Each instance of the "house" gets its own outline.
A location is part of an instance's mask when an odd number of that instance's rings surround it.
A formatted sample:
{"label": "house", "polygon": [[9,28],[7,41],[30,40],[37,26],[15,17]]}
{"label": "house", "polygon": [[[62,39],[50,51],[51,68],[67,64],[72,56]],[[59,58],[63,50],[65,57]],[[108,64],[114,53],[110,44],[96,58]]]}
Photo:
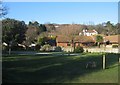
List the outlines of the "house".
{"label": "house", "polygon": [[58,36],[57,36],[56,40],[57,46],[64,47],[66,47],[71,46],[71,42],[70,44],[71,40],[70,37],[65,36],[61,35],[60,35]]}
{"label": "house", "polygon": [[73,40],[69,37],[67,36],[66,36],[61,35],[57,36],[56,40],[57,46],[59,46],[63,48],[63,50],[66,49],[70,51],[73,51],[71,48],[79,46],[85,47],[89,47],[94,45],[95,43],[95,39],[94,41],[93,37],[89,36],[75,36]]}
{"label": "house", "polygon": [[96,42],[93,36],[76,36],[74,40],[75,44],[75,46],[79,46],[78,45],[85,47],[89,47],[93,46]]}
{"label": "house", "polygon": [[83,31],[78,34],[81,35],[88,36],[97,35],[99,33],[95,30],[89,30],[85,29],[87,30],[84,29]]}
{"label": "house", "polygon": [[90,47],[94,45],[95,43],[95,39],[91,36],[75,36],[73,40],[68,36],[58,35],[60,36],[57,36],[56,40],[57,46],[63,47],[62,48],[62,50],[69,52],[69,51],[72,52],[74,48],[75,47],[79,46],[86,47]]}
{"label": "house", "polygon": [[120,35],[113,35],[109,36],[105,36],[104,39],[105,42],[109,42],[107,45],[107,47],[114,47],[116,45],[117,47],[120,43]]}
{"label": "house", "polygon": [[118,44],[120,40],[118,39],[120,39],[120,35],[113,35],[109,36],[105,36],[105,41],[110,41],[111,44]]}

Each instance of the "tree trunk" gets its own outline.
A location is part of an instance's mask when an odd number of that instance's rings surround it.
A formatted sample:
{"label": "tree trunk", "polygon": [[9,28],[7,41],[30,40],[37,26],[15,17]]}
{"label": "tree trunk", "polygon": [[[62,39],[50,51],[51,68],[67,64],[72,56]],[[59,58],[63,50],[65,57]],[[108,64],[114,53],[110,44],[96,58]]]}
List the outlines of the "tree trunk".
{"label": "tree trunk", "polygon": [[9,47],[9,56],[11,53],[11,47]]}
{"label": "tree trunk", "polygon": [[100,42],[98,42],[98,46],[100,49]]}
{"label": "tree trunk", "polygon": [[74,53],[75,49],[75,44],[72,38],[71,42],[72,40],[71,44],[72,42],[73,51]]}

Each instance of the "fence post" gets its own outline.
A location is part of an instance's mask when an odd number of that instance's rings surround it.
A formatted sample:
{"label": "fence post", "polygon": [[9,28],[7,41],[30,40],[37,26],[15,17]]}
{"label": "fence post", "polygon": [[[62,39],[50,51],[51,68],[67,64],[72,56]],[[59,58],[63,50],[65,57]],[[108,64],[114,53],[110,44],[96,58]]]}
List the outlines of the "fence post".
{"label": "fence post", "polygon": [[120,62],[120,56],[119,58],[119,64]]}
{"label": "fence post", "polygon": [[103,56],[103,69],[105,69],[105,53]]}

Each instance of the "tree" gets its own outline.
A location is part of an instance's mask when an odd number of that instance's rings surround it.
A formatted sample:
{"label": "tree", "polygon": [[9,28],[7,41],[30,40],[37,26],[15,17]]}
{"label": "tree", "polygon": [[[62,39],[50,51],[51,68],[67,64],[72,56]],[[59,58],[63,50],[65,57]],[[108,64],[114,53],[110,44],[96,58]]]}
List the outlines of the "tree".
{"label": "tree", "polygon": [[32,26],[39,27],[40,24],[36,21],[32,21],[32,23],[30,20],[28,26]]}
{"label": "tree", "polygon": [[69,25],[65,25],[64,28],[62,28],[59,30],[61,35],[68,36],[69,36],[70,40],[69,42],[73,45],[72,46],[74,49],[75,51],[75,45],[74,38],[78,35],[79,35],[80,30],[81,32],[81,26],[76,24],[73,24]]}
{"label": "tree", "polygon": [[115,26],[116,29],[114,31],[115,34],[120,34],[120,23],[117,23]]}
{"label": "tree", "polygon": [[118,29],[118,24],[115,25],[113,24],[109,21],[108,22],[96,25],[95,28],[98,32],[99,34],[103,34],[108,36],[109,35],[113,35],[118,34],[119,28]]}
{"label": "tree", "polygon": [[103,31],[105,31],[104,26],[101,24],[99,24],[95,26],[95,30],[100,34],[104,34]]}
{"label": "tree", "polygon": [[92,30],[96,27],[93,25],[88,25],[87,28],[90,30]]}
{"label": "tree", "polygon": [[115,28],[114,25],[109,21],[105,24],[107,25],[105,26],[107,31],[107,35],[115,34],[114,33]]}
{"label": "tree", "polygon": [[43,51],[47,51],[47,52],[51,50],[51,46],[48,44],[45,45],[39,50]]}
{"label": "tree", "polygon": [[103,37],[99,35],[96,36],[96,42],[97,42],[99,49],[100,47],[100,43],[103,42]]}
{"label": "tree", "polygon": [[30,21],[28,25],[28,28],[26,32],[26,44],[29,45],[32,43],[35,43],[36,42],[39,35],[44,34],[42,33],[47,31],[45,25],[41,24],[40,24],[36,21],[32,22]]}
{"label": "tree", "polygon": [[40,32],[46,32],[47,30],[45,25],[41,24],[40,23],[39,29],[40,27]]}
{"label": "tree", "polygon": [[30,45],[31,43],[35,42],[35,39],[36,41],[39,34],[40,34],[39,29],[39,27],[32,26],[28,26],[27,29],[26,34],[25,32],[26,38],[26,42],[25,40],[26,44],[26,45]]}
{"label": "tree", "polygon": [[10,55],[11,53],[11,49],[12,47],[14,51],[15,50],[18,49],[16,47],[17,45],[22,43],[25,39],[25,37],[26,25],[24,21],[19,21],[14,19],[10,19],[8,18],[3,20],[2,21],[2,44],[4,42],[8,44],[9,52]]}
{"label": "tree", "polygon": [[84,51],[83,47],[79,46],[77,46],[74,51],[76,53],[83,53]]}
{"label": "tree", "polygon": [[2,26],[3,24],[2,29],[2,38],[3,40],[2,41],[7,43],[8,45],[12,40],[12,42],[19,43],[21,44],[25,39],[26,25],[24,21],[17,21],[19,20],[11,19],[7,18],[7,19],[2,20]]}
{"label": "tree", "polygon": [[39,44],[41,46],[45,45],[46,40],[47,42],[47,37],[43,37],[39,36],[37,40],[37,44]]}
{"label": "tree", "polygon": [[2,5],[2,1],[0,1],[0,18],[5,17],[3,16],[7,15],[8,11],[8,8],[7,7]]}
{"label": "tree", "polygon": [[56,30],[56,29],[54,25],[55,24],[53,24],[47,23],[49,24],[45,24],[47,31],[48,32],[52,32]]}

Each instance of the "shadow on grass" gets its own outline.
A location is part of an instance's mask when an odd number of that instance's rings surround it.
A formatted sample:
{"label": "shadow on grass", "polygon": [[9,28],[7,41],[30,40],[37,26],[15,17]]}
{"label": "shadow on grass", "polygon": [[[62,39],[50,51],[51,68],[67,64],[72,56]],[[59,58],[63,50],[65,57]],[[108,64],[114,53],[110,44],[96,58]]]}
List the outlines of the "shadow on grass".
{"label": "shadow on grass", "polygon": [[[61,83],[66,81],[70,81],[78,77],[83,76],[90,73],[95,72],[96,72],[102,69],[102,55],[89,55],[83,56],[85,55],[75,56],[68,56],[62,55],[64,56],[55,55],[51,55],[53,56],[26,56],[29,58],[29,57],[33,57],[33,58],[24,60],[12,61],[4,61],[3,64],[3,83]],[[118,55],[116,54],[106,54],[106,62],[107,60],[106,66],[107,68],[117,63],[118,59]],[[86,63],[90,61],[94,61],[97,62],[97,67],[94,69],[86,69]]]}

